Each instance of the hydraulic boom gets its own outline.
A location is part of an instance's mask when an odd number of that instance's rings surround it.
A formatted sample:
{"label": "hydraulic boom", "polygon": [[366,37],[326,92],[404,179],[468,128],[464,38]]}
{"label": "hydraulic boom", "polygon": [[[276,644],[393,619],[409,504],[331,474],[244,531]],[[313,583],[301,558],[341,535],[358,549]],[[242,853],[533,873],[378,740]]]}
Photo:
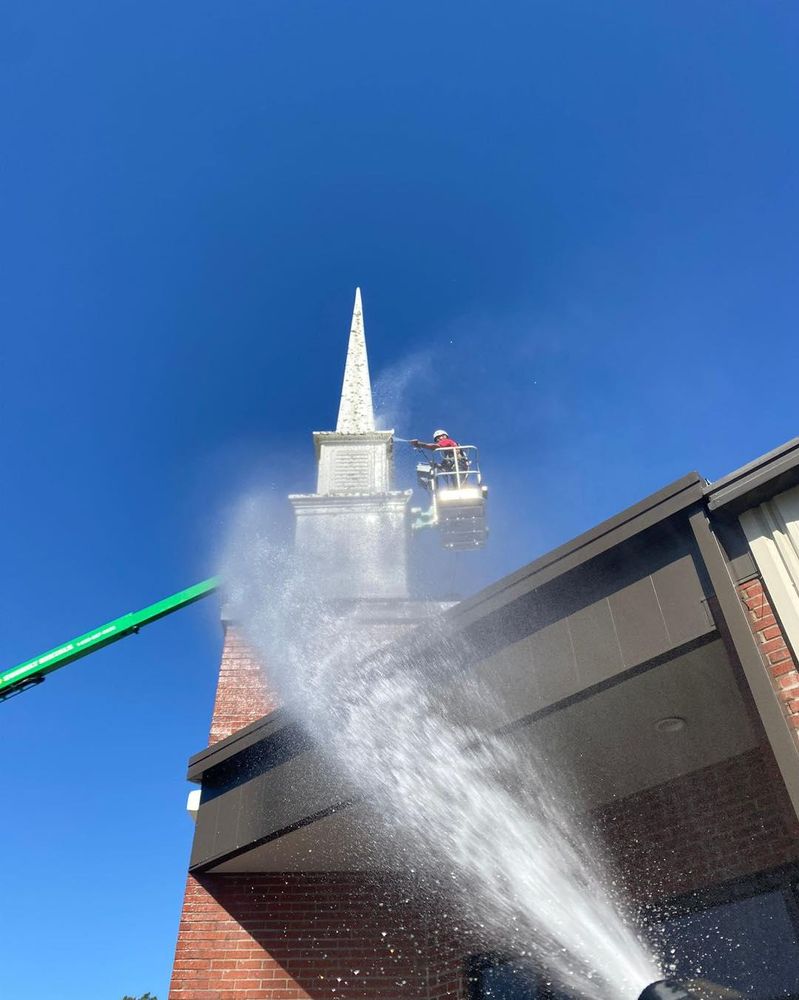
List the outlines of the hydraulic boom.
{"label": "hydraulic boom", "polygon": [[213,593],[219,586],[218,577],[212,577],[136,612],[128,613],[0,674],[0,702],[29,687],[42,682],[47,674],[76,660],[138,631],[142,627],[191,604]]}

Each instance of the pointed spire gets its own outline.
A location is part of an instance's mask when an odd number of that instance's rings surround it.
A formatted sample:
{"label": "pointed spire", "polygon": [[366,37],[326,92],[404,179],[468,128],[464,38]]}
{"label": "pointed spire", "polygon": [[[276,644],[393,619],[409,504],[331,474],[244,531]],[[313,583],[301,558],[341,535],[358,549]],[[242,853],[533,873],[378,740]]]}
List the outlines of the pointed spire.
{"label": "pointed spire", "polygon": [[364,327],[360,288],[356,288],[350,335],[336,429],[336,433],[367,433],[375,430],[373,406]]}

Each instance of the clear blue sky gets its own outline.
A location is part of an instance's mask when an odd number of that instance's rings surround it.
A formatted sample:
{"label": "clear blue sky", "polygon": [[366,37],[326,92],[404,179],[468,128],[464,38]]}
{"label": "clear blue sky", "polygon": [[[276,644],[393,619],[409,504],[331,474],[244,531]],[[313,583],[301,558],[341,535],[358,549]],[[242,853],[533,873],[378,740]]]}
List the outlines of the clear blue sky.
{"label": "clear blue sky", "polygon": [[[400,434],[426,436],[440,423],[459,439],[480,443],[493,494],[491,547],[462,572],[461,590],[506,572],[694,468],[713,479],[796,434],[799,16],[792,2],[403,1],[59,2],[6,0],[1,24],[0,297],[4,561],[0,661],[4,667],[212,572],[228,510],[245,490],[307,488],[312,482],[311,430],[333,428],[354,286],[362,285],[373,376],[414,374],[402,405]],[[191,835],[184,809],[186,759],[206,743],[220,644],[217,607],[208,601],[55,675],[44,686],[0,706],[5,761],[0,839],[0,995],[18,1000],[114,1000],[126,992],[166,994]]]}

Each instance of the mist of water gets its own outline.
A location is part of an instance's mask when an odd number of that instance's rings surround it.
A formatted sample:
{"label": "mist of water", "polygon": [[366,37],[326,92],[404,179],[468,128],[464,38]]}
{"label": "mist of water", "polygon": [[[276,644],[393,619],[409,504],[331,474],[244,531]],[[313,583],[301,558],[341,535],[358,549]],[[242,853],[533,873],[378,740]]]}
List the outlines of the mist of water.
{"label": "mist of water", "polygon": [[572,809],[558,790],[561,783],[540,754],[492,736],[468,720],[491,717],[491,694],[476,684],[465,667],[470,655],[463,639],[438,627],[426,640],[380,645],[358,611],[320,598],[320,565],[293,552],[292,545],[270,538],[268,512],[251,505],[233,529],[225,571],[233,614],[269,668],[269,680],[336,765],[343,771],[395,838],[404,840],[420,869],[446,872],[447,890],[476,925],[521,954],[528,953],[559,987],[592,1000],[634,999],[646,984],[661,977],[658,965],[602,873],[599,851],[582,829]]}
{"label": "mist of water", "polygon": [[429,393],[433,387],[433,356],[432,352],[422,350],[405,356],[399,361],[389,366],[380,374],[373,388],[376,426],[380,429],[404,429],[404,423],[410,408],[409,399],[416,394]]}

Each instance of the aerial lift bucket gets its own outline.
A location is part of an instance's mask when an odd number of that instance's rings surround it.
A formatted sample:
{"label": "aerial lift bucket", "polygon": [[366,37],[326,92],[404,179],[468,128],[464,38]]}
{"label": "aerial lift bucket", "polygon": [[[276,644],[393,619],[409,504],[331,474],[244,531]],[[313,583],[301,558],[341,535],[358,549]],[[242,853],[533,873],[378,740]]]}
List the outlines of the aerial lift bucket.
{"label": "aerial lift bucket", "polygon": [[430,511],[420,514],[414,526],[418,527],[437,526],[442,547],[452,550],[471,550],[480,548],[485,544],[488,532],[485,514],[487,487],[482,481],[477,448],[468,444],[454,448],[440,448],[435,450],[433,462],[417,464],[417,483],[432,494]]}

